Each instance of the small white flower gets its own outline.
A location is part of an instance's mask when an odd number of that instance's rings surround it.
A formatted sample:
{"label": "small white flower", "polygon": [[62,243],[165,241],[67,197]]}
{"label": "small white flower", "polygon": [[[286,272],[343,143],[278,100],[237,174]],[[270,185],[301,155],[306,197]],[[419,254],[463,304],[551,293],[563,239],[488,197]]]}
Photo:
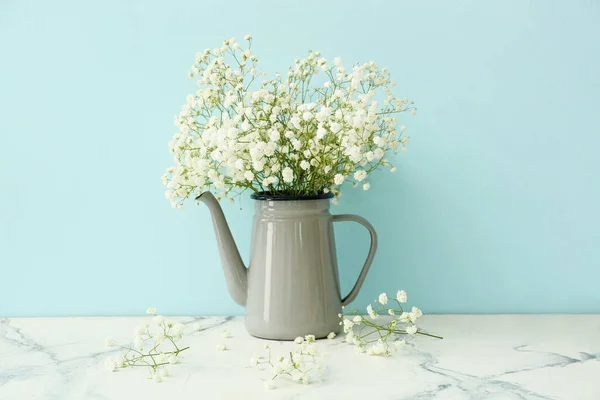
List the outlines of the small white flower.
{"label": "small white flower", "polygon": [[143,348],[143,344],[144,340],[142,336],[138,335],[136,336],[135,336],[133,341],[133,345],[135,349],[140,350]]}
{"label": "small white flower", "polygon": [[402,312],[398,319],[399,320],[402,322],[410,322],[410,318],[409,313],[405,312]]}
{"label": "small white flower", "polygon": [[365,183],[364,185],[363,183],[363,190],[367,191],[368,189],[369,191],[370,185],[369,183]]}
{"label": "small white flower", "polygon": [[216,350],[221,351],[223,351],[227,349],[226,345],[222,343],[218,343],[216,346]]}
{"label": "small white flower", "polygon": [[308,385],[310,382],[310,378],[308,374],[306,373],[304,373],[301,378],[301,382],[302,381],[304,385]]}
{"label": "small white flower", "polygon": [[379,317],[378,313],[374,311],[371,304],[370,303],[367,307],[367,311],[371,319],[375,320],[376,319]]}
{"label": "small white flower", "polygon": [[360,182],[366,178],[367,176],[367,172],[363,170],[359,170],[354,173],[354,179]]}
{"label": "small white flower", "polygon": [[406,332],[410,335],[414,335],[417,331],[417,327],[416,325],[412,325],[406,328]]}
{"label": "small white flower", "polygon": [[355,336],[354,335],[353,331],[348,331],[346,335],[345,340],[347,343],[352,344],[354,341]]}
{"label": "small white flower", "polygon": [[302,160],[300,164],[300,167],[304,170],[308,170],[310,167],[310,163],[308,161],[304,160]]}
{"label": "small white flower", "polygon": [[244,174],[244,178],[249,181],[253,181],[255,177],[254,173],[248,170]]}
{"label": "small white flower", "polygon": [[327,339],[330,339],[331,340],[335,338],[336,337],[336,333],[335,332],[331,332],[327,335]]}
{"label": "small white flower", "polygon": [[353,327],[354,323],[354,322],[348,319],[344,319],[343,322],[344,328],[344,332],[347,333],[351,331]]}
{"label": "small white flower", "polygon": [[273,380],[268,380],[264,382],[264,388],[268,390],[272,390],[276,388],[276,386]]}
{"label": "small white flower", "polygon": [[153,323],[160,325],[164,323],[164,317],[162,316],[155,316],[153,319]]}
{"label": "small white flower", "polygon": [[387,304],[388,300],[387,294],[385,293],[381,293],[378,298],[379,303],[381,303],[383,305]]}
{"label": "small white flower", "polygon": [[413,306],[411,310],[411,313],[415,315],[416,318],[418,318],[422,316],[423,315],[422,311],[418,308]]}
{"label": "small white flower", "polygon": [[248,34],[244,36],[244,40],[247,40],[248,41],[252,39],[252,36]]}
{"label": "small white flower", "polygon": [[397,167],[393,166],[395,167],[390,168],[390,172],[394,173],[395,172],[397,171]]}
{"label": "small white flower", "polygon": [[276,142],[279,140],[280,140],[280,132],[275,129],[273,129],[270,133],[269,137],[271,141]]}
{"label": "small white flower", "polygon": [[157,332],[153,337],[155,341],[159,344],[163,343],[166,338],[165,334],[162,332]]}
{"label": "small white flower", "polygon": [[304,342],[304,338],[302,337],[298,337],[293,341],[297,344],[302,344]]}
{"label": "small white flower", "polygon": [[341,185],[344,181],[345,179],[344,175],[340,174],[336,174],[334,177],[334,183],[337,185]]}
{"label": "small white flower", "polygon": [[110,372],[111,372],[115,371],[117,366],[116,365],[115,359],[111,357],[106,357],[105,362],[105,368]]}
{"label": "small white flower", "polygon": [[227,329],[223,329],[222,333],[222,337],[225,338],[231,338],[232,335],[231,334]]}
{"label": "small white flower", "polygon": [[339,201],[338,197],[336,197],[331,200],[332,204],[337,205],[335,206],[339,205]]}
{"label": "small white flower", "polygon": [[405,340],[397,340],[393,342],[396,349],[397,350],[398,350],[406,345],[406,344]]}
{"label": "small white flower", "polygon": [[315,336],[311,334],[305,336],[306,341],[310,343],[315,341]]}
{"label": "small white flower", "polygon": [[356,316],[354,316],[352,321],[356,324],[362,322],[362,317],[358,315]]}
{"label": "small white flower", "polygon": [[389,309],[388,312],[389,315],[393,316],[395,315],[395,311],[393,309]]}
{"label": "small white flower", "polygon": [[293,170],[289,167],[287,167],[282,170],[282,175],[284,182],[291,183],[294,179]]}
{"label": "small white flower", "polygon": [[171,334],[176,337],[181,337],[183,334],[184,328],[185,328],[183,324],[179,323],[175,323],[174,325],[173,323]]}
{"label": "small white flower", "polygon": [[105,342],[105,347],[111,347],[115,345],[115,344],[114,340],[110,337],[106,337]]}
{"label": "small white flower", "polygon": [[147,314],[156,314],[156,308],[152,307],[149,307],[146,311]]}
{"label": "small white flower", "polygon": [[399,302],[402,303],[406,303],[407,301],[407,293],[403,290],[399,290],[396,297]]}

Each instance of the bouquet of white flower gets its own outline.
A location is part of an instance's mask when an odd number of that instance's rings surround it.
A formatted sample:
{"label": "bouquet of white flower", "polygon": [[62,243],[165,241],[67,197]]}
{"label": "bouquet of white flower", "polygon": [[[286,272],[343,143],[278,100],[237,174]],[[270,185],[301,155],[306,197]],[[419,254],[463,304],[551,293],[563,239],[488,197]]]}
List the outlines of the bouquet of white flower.
{"label": "bouquet of white flower", "polygon": [[[189,76],[197,79],[198,89],[188,97],[174,123],[180,128],[168,145],[176,161],[162,178],[168,188],[166,195],[174,207],[182,208],[184,200],[208,190],[216,191],[219,197],[233,198],[247,189],[283,196],[308,196],[331,192],[339,197],[341,184],[348,181],[368,191],[370,185],[366,180],[371,172],[383,166],[396,170],[384,157],[388,152],[403,149],[408,140],[402,137],[406,127],[398,127],[397,113],[409,111],[414,115],[416,110],[409,100],[395,98],[390,89],[394,84],[385,68],[381,69],[373,62],[353,65],[348,71],[340,58],[335,58],[332,66],[319,52],[310,51],[305,59],[295,61],[285,77],[279,74],[273,79],[265,79],[256,89],[251,86],[267,74],[257,72],[258,58],[251,52],[252,38],[247,35],[243,46],[233,38],[225,41],[221,47],[198,54]],[[324,78],[319,81],[316,77],[321,71]]]}

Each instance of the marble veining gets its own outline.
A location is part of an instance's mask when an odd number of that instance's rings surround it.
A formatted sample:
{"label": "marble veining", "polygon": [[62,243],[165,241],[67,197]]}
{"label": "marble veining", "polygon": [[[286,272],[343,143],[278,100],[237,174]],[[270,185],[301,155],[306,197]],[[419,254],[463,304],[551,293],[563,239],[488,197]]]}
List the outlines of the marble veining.
{"label": "marble veining", "polygon": [[[443,341],[419,336],[392,357],[372,357],[357,353],[339,337],[333,340],[322,340],[317,344],[330,355],[324,362],[326,367],[320,379],[307,387],[287,380],[278,381],[278,388],[271,392],[262,387],[269,374],[249,365],[253,353],[262,353],[266,341],[251,337],[245,332],[242,317],[172,317],[187,326],[183,342],[191,348],[184,353],[184,362],[170,368],[170,375],[161,384],[149,380],[145,368],[119,370],[111,373],[104,368],[105,356],[117,354],[119,348],[106,348],[104,342],[107,335],[123,345],[129,341],[135,327],[148,321],[148,317],[16,318],[0,318],[0,400],[228,399],[357,399],[374,398],[386,400],[481,399],[547,399],[600,400],[600,315],[440,315],[423,317],[421,325],[424,329],[444,336]],[[292,342],[270,342],[274,354],[282,354],[292,347]],[[215,347],[218,342],[225,342],[230,350],[219,352]],[[221,339],[222,328],[226,328],[233,334],[230,339]]]}

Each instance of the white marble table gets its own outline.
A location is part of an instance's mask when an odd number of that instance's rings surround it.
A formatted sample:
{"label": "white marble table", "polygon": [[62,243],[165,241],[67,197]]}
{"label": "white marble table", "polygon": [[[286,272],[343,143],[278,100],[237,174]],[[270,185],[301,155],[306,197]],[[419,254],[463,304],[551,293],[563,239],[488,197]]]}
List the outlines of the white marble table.
{"label": "white marble table", "polygon": [[[252,353],[263,351],[264,341],[247,336],[240,317],[182,317],[176,319],[186,325],[186,333],[182,342],[189,346],[182,363],[171,367],[169,376],[161,384],[149,380],[145,369],[123,369],[110,373],[104,367],[105,356],[118,353],[117,348],[105,348],[105,337],[110,334],[118,343],[127,343],[135,327],[148,321],[147,317],[113,318],[0,319],[0,400],[22,400],[51,399],[55,400],[251,399],[487,399],[600,399],[600,315],[503,315],[487,316],[446,315],[422,317],[421,327],[444,336],[444,341],[420,336],[392,357],[380,357],[358,354],[340,338],[318,341],[318,346],[329,354],[321,380],[307,386],[288,381],[280,381],[276,390],[268,391],[262,386],[269,373],[249,366]],[[226,341],[229,351],[216,351],[215,344],[225,341],[220,337],[224,326],[233,334]],[[294,345],[288,342],[270,342],[274,354],[283,353]],[[200,323],[200,333],[192,328]]]}

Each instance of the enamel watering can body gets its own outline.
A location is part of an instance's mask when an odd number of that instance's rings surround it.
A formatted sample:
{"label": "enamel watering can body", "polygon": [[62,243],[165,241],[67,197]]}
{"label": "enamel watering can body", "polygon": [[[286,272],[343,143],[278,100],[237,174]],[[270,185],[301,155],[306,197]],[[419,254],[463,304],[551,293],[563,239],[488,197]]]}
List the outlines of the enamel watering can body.
{"label": "enamel watering can body", "polygon": [[[363,218],[353,215],[330,215],[329,210],[329,195],[297,198],[287,197],[273,197],[254,193],[255,207],[251,244],[250,264],[248,268],[244,266],[219,204],[210,192],[206,192],[197,198],[208,205],[211,211],[219,248],[229,291],[235,302],[246,307],[246,328],[251,335],[267,339],[292,340],[299,336],[313,334],[319,338],[339,330],[341,306],[349,303],[356,297],[369,269],[377,247],[377,236],[372,226]],[[354,287],[346,297],[341,296],[336,257],[333,223],[340,221],[355,221],[366,227],[370,233],[371,245],[365,264]]]}

